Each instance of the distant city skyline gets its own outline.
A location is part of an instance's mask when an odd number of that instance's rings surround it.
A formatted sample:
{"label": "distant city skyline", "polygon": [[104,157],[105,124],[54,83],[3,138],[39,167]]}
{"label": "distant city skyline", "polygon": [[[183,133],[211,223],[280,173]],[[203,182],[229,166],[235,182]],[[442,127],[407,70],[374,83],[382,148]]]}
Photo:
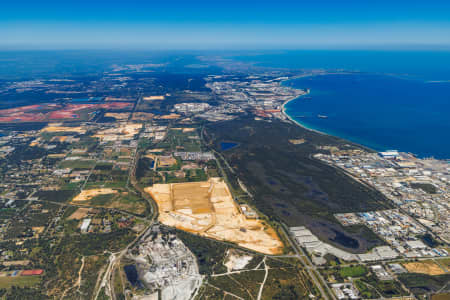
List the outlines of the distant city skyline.
{"label": "distant city skyline", "polygon": [[211,1],[168,1],[164,2],[142,1],[78,1],[20,1],[3,3],[0,13],[0,49],[36,49],[127,48],[178,49],[237,49],[266,48],[270,49],[291,48],[353,48],[450,49],[450,3],[443,1],[378,1],[374,4],[367,1],[229,1],[218,3]]}

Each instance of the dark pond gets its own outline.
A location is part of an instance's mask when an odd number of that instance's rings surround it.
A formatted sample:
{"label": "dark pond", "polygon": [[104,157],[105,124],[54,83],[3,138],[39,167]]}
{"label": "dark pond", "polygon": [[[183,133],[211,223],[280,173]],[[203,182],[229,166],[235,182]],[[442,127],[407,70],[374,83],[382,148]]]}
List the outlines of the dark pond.
{"label": "dark pond", "polygon": [[221,142],[220,145],[221,150],[225,151],[233,148],[239,145],[237,144],[239,143],[229,142]]}
{"label": "dark pond", "polygon": [[139,286],[140,284],[138,275],[137,270],[135,265],[127,265],[123,267],[126,274],[126,276],[129,282],[134,286]]}
{"label": "dark pond", "polygon": [[343,246],[349,248],[355,249],[359,247],[359,243],[358,240],[346,235],[343,233],[339,231],[333,229],[331,230],[335,233],[335,237],[330,239],[330,240]]}

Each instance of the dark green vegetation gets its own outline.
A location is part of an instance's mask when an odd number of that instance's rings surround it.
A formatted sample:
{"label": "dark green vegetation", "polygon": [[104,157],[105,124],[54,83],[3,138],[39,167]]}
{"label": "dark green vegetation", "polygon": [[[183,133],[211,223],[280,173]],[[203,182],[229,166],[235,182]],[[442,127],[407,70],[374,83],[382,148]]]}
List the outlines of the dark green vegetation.
{"label": "dark green vegetation", "polygon": [[[434,293],[440,290],[440,292],[450,292],[450,287],[448,283],[450,282],[450,274],[438,275],[433,276],[424,274],[410,273],[400,274],[398,277],[400,281],[416,295],[420,295],[428,293]],[[441,289],[445,286],[447,287],[442,290]]]}
{"label": "dark green vegetation", "polygon": [[98,274],[102,266],[106,263],[108,254],[103,253],[107,250],[113,252],[122,249],[135,238],[135,234],[129,230],[123,229],[105,234],[100,234],[78,235],[64,236],[58,244],[52,246],[51,241],[40,241],[35,250],[35,254],[31,257],[33,261],[36,261],[37,266],[44,268],[46,272],[43,280],[48,290],[58,289],[60,293],[62,289],[73,285],[75,281],[82,264],[82,257],[86,257],[82,275],[83,279],[80,289],[83,294],[87,296],[92,294]]}
{"label": "dark green vegetation", "polygon": [[145,187],[153,185],[153,184],[162,182],[162,178],[157,172],[153,170],[153,167],[154,161],[150,159],[147,157],[140,157],[137,164],[136,171],[136,179],[141,187]]}
{"label": "dark green vegetation", "polygon": [[[246,299],[256,299],[260,290],[262,291],[261,295],[261,299],[302,299],[307,298],[309,294],[319,295],[313,284],[300,265],[298,261],[292,261],[288,258],[272,258],[266,257],[263,263],[261,257],[257,256],[257,260],[261,263],[259,268],[255,265],[249,264],[242,270],[231,273],[221,273],[210,276],[206,279],[206,283],[202,286],[198,294],[197,299],[224,299],[224,295],[234,295]],[[261,286],[264,281],[264,287]],[[235,298],[230,296],[230,299]]]}
{"label": "dark green vegetation", "polygon": [[359,289],[363,298],[373,299],[382,297],[389,298],[409,295],[408,291],[404,290],[399,282],[392,280],[383,281],[379,280],[373,275],[369,275],[355,280],[356,287]]}
{"label": "dark green vegetation", "polygon": [[264,270],[256,270],[254,271],[244,272],[237,274],[212,277],[209,278],[208,283],[209,284],[224,291],[226,291],[245,299],[250,299],[256,297],[258,293],[260,284],[261,284],[264,278],[265,272]]}
{"label": "dark green vegetation", "polygon": [[437,191],[436,187],[434,185],[427,183],[410,183],[411,187],[415,189],[421,189],[427,193],[431,194],[435,194]]}
{"label": "dark green vegetation", "polygon": [[275,299],[306,299],[310,293],[317,296],[317,292],[314,288],[314,285],[306,274],[295,267],[289,268],[270,269],[268,275],[262,294],[262,299],[266,300]]}
{"label": "dark green vegetation", "polygon": [[[23,238],[27,238],[36,237],[33,227],[47,227],[51,221],[51,220],[57,213],[60,207],[56,205],[51,203],[39,202],[32,202],[28,205],[23,210],[12,216],[10,220],[10,224],[4,236],[7,239]],[[1,212],[0,217],[1,217],[3,212]]]}
{"label": "dark green vegetation", "polygon": [[211,274],[217,272],[223,272],[227,270],[223,265],[223,261],[225,257],[228,246],[219,242],[197,236],[180,230],[176,230],[177,237],[190,249],[197,258],[199,266],[199,272],[202,274]]}
{"label": "dark green vegetation", "polygon": [[74,190],[43,190],[35,193],[34,196],[38,197],[39,200],[55,202],[67,202],[73,198],[76,194],[77,192]]}
{"label": "dark green vegetation", "polygon": [[2,289],[0,289],[0,299],[17,300],[37,300],[50,299],[37,288],[25,287],[19,287],[13,286],[10,290]]}
{"label": "dark green vegetation", "polygon": [[[306,297],[310,294],[319,295],[317,291],[298,259],[292,258],[284,258],[268,257],[243,250],[238,250],[233,245],[209,239],[203,238],[180,230],[170,229],[168,230],[175,230],[177,235],[183,242],[193,253],[197,257],[200,273],[207,275],[206,281],[201,288],[196,299],[224,299],[225,294],[233,294],[244,299],[256,299],[260,288],[266,274],[265,268],[268,267],[267,279],[262,292],[262,299],[301,299]],[[227,274],[227,269],[224,264],[228,250],[232,249],[236,253],[249,254],[253,257],[241,272],[235,272],[232,274]]]}
{"label": "dark green vegetation", "polygon": [[[289,226],[306,225],[318,236],[348,250],[357,252],[366,250],[382,242],[373,235],[369,239],[365,238],[367,231],[361,228],[354,228],[348,231],[341,227],[333,217],[334,213],[367,211],[390,208],[391,204],[381,193],[352,179],[343,172],[314,158],[313,154],[327,151],[318,149],[322,146],[334,146],[345,149],[358,147],[335,137],[319,134],[289,123],[275,120],[271,122],[257,121],[247,118],[207,126],[204,134],[206,143],[224,156],[236,173],[235,175],[230,172],[227,176],[232,189],[238,189],[235,177],[241,179],[253,197],[252,204],[269,217],[285,223]],[[221,144],[224,140],[238,142],[239,146],[221,152]],[[298,145],[290,144],[289,139],[306,139],[305,143]]]}

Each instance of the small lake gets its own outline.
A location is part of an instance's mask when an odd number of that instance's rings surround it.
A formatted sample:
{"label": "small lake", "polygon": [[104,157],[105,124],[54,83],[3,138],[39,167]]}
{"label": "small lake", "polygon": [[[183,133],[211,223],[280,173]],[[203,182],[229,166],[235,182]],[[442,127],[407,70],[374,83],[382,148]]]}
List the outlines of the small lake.
{"label": "small lake", "polygon": [[333,229],[330,229],[335,233],[335,237],[330,239],[332,241],[345,247],[350,248],[356,249],[359,247],[359,243],[358,240],[355,239],[349,236],[348,236],[341,232]]}
{"label": "small lake", "polygon": [[221,150],[224,151],[231,149],[239,145],[238,143],[232,142],[221,142],[220,145]]}
{"label": "small lake", "polygon": [[127,265],[123,267],[126,274],[126,276],[129,282],[134,286],[138,286],[140,285],[138,273],[135,265]]}

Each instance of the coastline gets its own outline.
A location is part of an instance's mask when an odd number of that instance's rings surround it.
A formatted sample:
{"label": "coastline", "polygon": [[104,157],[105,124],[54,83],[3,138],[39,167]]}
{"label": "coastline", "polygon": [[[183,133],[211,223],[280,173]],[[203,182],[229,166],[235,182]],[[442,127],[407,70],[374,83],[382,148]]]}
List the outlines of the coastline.
{"label": "coastline", "polygon": [[387,149],[397,149],[401,152],[409,153],[419,159],[423,159],[432,158],[440,160],[448,160],[448,157],[437,157],[433,155],[426,155],[415,152],[411,152],[410,150],[402,149],[399,147],[394,147],[384,146],[380,144],[372,143],[369,141],[359,140],[358,138],[343,136],[336,134],[327,132],[312,128],[298,120],[292,116],[287,112],[286,105],[292,101],[297,100],[301,100],[300,97],[311,94],[311,91],[302,88],[298,88],[288,85],[283,85],[286,83],[299,78],[309,77],[330,75],[337,74],[347,74],[347,72],[332,72],[330,73],[323,72],[319,73],[311,73],[298,75],[290,77],[287,79],[280,82],[280,84],[285,86],[302,92],[301,94],[294,97],[283,102],[281,106],[281,113],[283,117],[282,120],[288,120],[298,126],[302,128],[321,135],[330,136],[341,139],[365,149],[372,152],[377,152],[384,151]]}
{"label": "coastline", "polygon": [[[305,91],[305,93],[297,96],[284,102],[281,107],[281,112],[283,116],[291,122],[298,126],[302,127],[302,128],[313,132],[319,134],[327,136],[330,136],[347,141],[352,144],[354,144],[360,147],[368,150],[373,152],[377,152],[379,151],[372,148],[357,142],[354,142],[346,138],[334,135],[315,129],[309,127],[296,120],[287,113],[285,107],[288,103],[306,95],[310,94],[310,91]],[[328,75],[326,74],[320,73],[322,74],[305,74],[297,76],[294,76],[288,79],[281,82],[280,84],[284,83],[297,78],[307,77],[321,75]],[[290,87],[297,90],[301,90],[292,87]]]}
{"label": "coastline", "polygon": [[[307,130],[312,131],[319,134],[326,135],[331,135],[325,132],[320,131],[309,127],[303,124],[296,120],[287,113],[286,110],[285,105],[286,105],[290,102],[306,95],[310,94],[310,91],[305,91],[305,93],[297,96],[294,98],[287,100],[282,104],[281,108],[281,112],[283,116],[295,124]],[[316,76],[313,74],[309,74],[307,75],[303,75],[295,76],[286,80],[281,82],[281,83],[289,81],[298,78],[306,77],[311,76]]]}

